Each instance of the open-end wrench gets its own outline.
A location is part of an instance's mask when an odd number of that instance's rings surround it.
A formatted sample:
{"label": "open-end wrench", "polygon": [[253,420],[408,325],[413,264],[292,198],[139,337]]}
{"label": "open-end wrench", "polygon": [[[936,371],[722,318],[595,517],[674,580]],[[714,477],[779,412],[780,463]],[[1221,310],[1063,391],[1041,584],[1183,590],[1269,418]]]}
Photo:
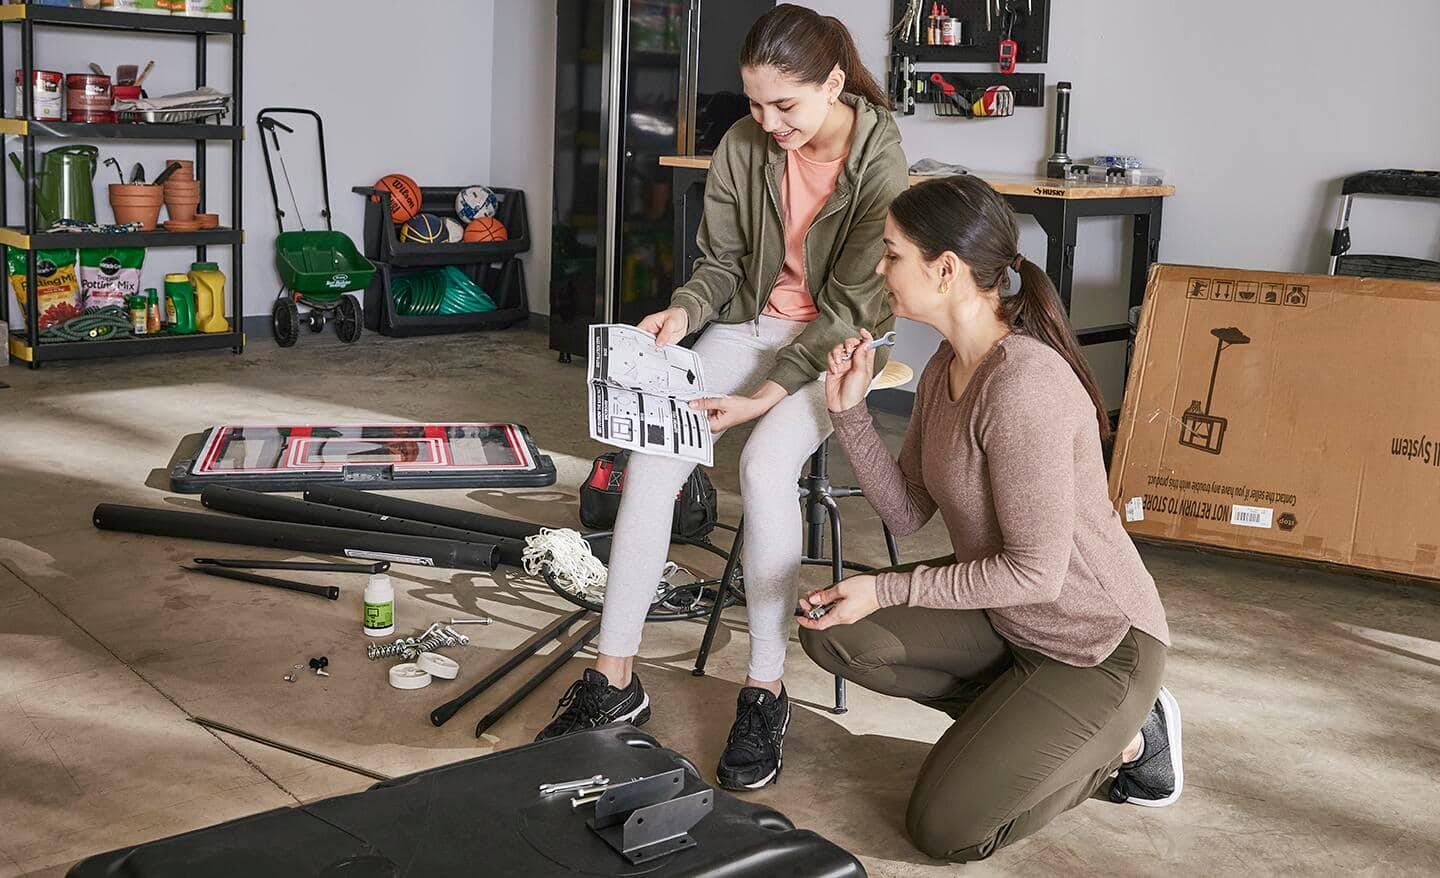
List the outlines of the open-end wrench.
{"label": "open-end wrench", "polygon": [[591,777],[577,780],[543,784],[539,785],[539,793],[544,795],[581,790],[589,787],[608,785],[609,781],[606,776],[598,774]]}
{"label": "open-end wrench", "polygon": [[[897,340],[897,334],[895,330],[891,330],[879,338],[875,339],[868,343],[868,347],[872,350],[882,346],[893,346]],[[851,359],[851,355],[847,354],[843,358],[845,361]]]}

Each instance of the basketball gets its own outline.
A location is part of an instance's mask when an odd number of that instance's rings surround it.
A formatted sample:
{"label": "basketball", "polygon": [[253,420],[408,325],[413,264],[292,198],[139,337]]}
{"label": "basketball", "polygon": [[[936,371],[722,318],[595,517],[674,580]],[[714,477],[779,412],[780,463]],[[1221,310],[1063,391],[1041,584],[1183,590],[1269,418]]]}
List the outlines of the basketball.
{"label": "basketball", "polygon": [[[403,223],[418,215],[421,207],[421,190],[414,180],[402,174],[390,174],[383,177],[376,183],[374,188],[390,192],[392,222]],[[382,199],[376,194],[371,200],[377,203]]]}
{"label": "basketball", "polygon": [[446,229],[444,221],[440,218],[432,214],[418,214],[407,221],[401,226],[399,238],[402,242],[416,244],[432,244],[442,242],[446,239]]}
{"label": "basketball", "polygon": [[464,241],[474,243],[508,241],[508,231],[501,222],[493,217],[480,217],[469,223],[464,232]]}
{"label": "basketball", "polygon": [[483,186],[472,186],[464,189],[457,195],[455,207],[456,214],[462,222],[469,223],[480,217],[492,217],[496,214],[498,207],[498,197],[492,190]]}
{"label": "basketball", "polygon": [[443,221],[446,231],[446,243],[458,243],[462,241],[464,236],[464,226],[456,220],[451,218],[444,218]]}

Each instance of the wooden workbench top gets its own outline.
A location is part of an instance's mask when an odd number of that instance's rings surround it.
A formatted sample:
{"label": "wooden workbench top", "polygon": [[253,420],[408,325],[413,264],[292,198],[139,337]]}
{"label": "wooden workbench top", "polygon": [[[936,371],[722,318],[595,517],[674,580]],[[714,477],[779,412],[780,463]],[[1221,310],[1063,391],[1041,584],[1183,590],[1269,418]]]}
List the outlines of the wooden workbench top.
{"label": "wooden workbench top", "polygon": [[[1172,185],[1138,186],[1059,180],[1042,177],[996,172],[974,171],[974,175],[984,180],[1002,195],[1029,196],[1063,199],[1092,199],[1169,196],[1176,192]],[[706,170],[710,167],[710,156],[661,156],[659,164],[666,167]],[[911,186],[932,178],[924,176],[910,176]]]}

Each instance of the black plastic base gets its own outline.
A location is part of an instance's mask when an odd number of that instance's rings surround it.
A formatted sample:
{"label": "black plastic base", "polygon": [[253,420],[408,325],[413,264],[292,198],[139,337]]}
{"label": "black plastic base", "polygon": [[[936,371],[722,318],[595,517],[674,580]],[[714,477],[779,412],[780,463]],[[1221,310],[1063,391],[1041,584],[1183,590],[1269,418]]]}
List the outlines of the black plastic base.
{"label": "black plastic base", "polygon": [[696,768],[680,754],[660,748],[656,740],[628,725],[615,725],[476,758],[379,784],[366,792],[319,801],[300,808],[279,809],[189,833],[91,857],[71,868],[69,878],[127,875],[136,878],[173,878],[202,875],[212,878],[282,878],[325,875],[508,876],[671,876],[745,878],[749,876],[865,876],[865,870],[853,856],[811,831],[798,829],[781,813],[714,790],[713,809],[688,831],[694,846],[636,866],[587,827],[589,808],[572,809],[569,795],[539,796],[538,785],[603,773],[612,779],[650,776],[679,767],[698,779]]}

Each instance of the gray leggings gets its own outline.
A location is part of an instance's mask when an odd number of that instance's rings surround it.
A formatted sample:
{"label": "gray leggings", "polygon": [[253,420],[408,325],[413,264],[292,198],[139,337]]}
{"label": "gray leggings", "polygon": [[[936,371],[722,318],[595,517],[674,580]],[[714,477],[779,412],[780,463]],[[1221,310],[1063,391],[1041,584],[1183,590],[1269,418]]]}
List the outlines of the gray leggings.
{"label": "gray leggings", "polygon": [[[802,525],[796,484],[803,466],[832,430],[825,406],[823,381],[818,379],[785,398],[758,421],[739,458],[744,520],[744,579],[751,648],[748,675],[762,682],[781,678],[787,642],[792,630],[801,563]],[[631,456],[616,522],[598,651],[610,656],[625,657],[638,653],[642,628],[667,556],[674,499],[694,465],[666,457],[638,454]],[[702,359],[707,393],[713,395],[748,394],[758,389],[775,363],[778,350],[795,338],[807,324],[761,316],[758,322],[731,325],[711,324],[694,347]]]}

